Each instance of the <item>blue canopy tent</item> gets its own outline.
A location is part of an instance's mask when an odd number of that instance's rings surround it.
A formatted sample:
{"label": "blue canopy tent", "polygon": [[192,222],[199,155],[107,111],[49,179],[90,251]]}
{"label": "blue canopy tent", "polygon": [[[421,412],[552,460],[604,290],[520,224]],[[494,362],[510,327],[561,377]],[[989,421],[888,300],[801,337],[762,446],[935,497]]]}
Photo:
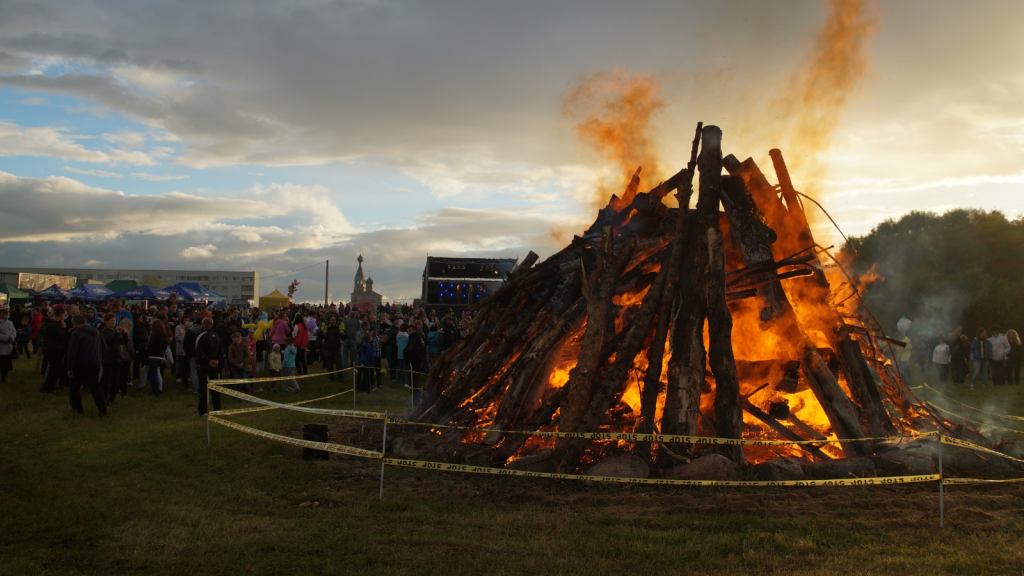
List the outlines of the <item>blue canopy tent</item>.
{"label": "blue canopy tent", "polygon": [[74,300],[74,295],[73,295],[56,284],[54,284],[49,287],[40,291],[32,293],[31,298],[33,300],[44,300],[50,302],[64,302]]}
{"label": "blue canopy tent", "polygon": [[172,293],[166,290],[145,285],[127,289],[108,295],[112,299],[135,300],[167,300]]}
{"label": "blue canopy tent", "polygon": [[106,301],[114,292],[102,285],[96,284],[80,284],[68,291],[73,298],[83,300],[89,302],[99,302]]}
{"label": "blue canopy tent", "polygon": [[215,306],[221,306],[226,302],[226,298],[213,292],[196,282],[181,282],[176,285],[177,286],[192,293],[195,293],[201,295],[199,299],[204,300]]}
{"label": "blue canopy tent", "polygon": [[186,303],[205,302],[206,298],[203,294],[179,285],[173,285],[164,289],[176,295],[179,302]]}

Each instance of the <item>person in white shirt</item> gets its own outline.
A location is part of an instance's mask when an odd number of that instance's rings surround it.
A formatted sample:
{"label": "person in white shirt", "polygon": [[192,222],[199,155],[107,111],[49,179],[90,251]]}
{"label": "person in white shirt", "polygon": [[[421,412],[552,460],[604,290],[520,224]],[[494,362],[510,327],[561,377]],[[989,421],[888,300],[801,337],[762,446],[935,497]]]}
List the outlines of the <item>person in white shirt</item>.
{"label": "person in white shirt", "polygon": [[945,335],[939,334],[939,343],[934,349],[932,353],[932,362],[938,367],[941,382],[948,381],[951,358],[950,347],[946,342]]}
{"label": "person in white shirt", "polygon": [[1005,376],[1007,361],[1010,350],[1010,344],[1006,337],[1001,333],[1001,329],[999,325],[993,325],[990,331],[992,335],[988,339],[991,344],[992,350],[992,355],[990,363],[994,385],[999,386],[1005,384]]}

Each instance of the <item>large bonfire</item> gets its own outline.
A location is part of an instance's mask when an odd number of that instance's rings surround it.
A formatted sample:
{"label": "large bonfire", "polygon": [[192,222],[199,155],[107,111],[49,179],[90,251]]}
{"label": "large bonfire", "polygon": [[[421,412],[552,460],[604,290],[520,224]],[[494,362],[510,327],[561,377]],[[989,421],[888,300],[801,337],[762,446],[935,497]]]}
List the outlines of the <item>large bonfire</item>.
{"label": "large bonfire", "polygon": [[[479,444],[493,466],[514,466],[517,461],[561,472],[575,472],[606,456],[627,453],[662,466],[688,459],[708,446],[514,434],[507,431],[632,432],[727,438],[805,440],[851,439],[856,441],[785,446],[713,446],[738,465],[786,456],[818,460],[875,455],[885,444],[875,439],[914,433],[935,419],[915,402],[887,356],[896,342],[886,339],[859,300],[859,279],[849,278],[827,248],[815,244],[799,193],[795,191],[780,151],[770,151],[778,184],[773,186],[751,158],[743,161],[721,154],[722,132],[718,127],[698,125],[688,166],[648,192],[639,192],[639,169],[620,198],[613,195],[592,226],[563,249],[541,263],[532,252],[511,275],[507,284],[479,305],[470,333],[433,365],[415,417],[419,422],[483,429],[487,431],[446,428],[449,439]],[[699,175],[696,209],[690,209],[695,174]],[[680,208],[669,208],[663,201],[674,192]]]}

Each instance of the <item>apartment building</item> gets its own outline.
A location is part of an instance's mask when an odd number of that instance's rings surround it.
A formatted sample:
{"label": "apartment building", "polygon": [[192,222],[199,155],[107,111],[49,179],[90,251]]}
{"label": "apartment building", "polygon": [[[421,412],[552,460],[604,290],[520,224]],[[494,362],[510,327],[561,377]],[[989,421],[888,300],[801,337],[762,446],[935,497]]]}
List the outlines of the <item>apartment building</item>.
{"label": "apartment building", "polygon": [[93,280],[105,284],[116,279],[134,280],[141,285],[146,284],[160,287],[173,285],[179,282],[197,282],[213,292],[223,296],[231,303],[249,302],[258,305],[259,285],[259,274],[253,271],[168,270],[112,269],[90,268],[19,268],[0,268],[0,274],[30,273],[35,274],[48,274],[64,276],[73,276],[80,280]]}

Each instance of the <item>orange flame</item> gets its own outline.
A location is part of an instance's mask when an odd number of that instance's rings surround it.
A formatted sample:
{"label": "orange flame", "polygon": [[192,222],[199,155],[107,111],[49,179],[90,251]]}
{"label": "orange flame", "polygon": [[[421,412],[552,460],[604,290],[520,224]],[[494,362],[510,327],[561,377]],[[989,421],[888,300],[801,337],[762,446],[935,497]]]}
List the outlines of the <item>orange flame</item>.
{"label": "orange flame", "polygon": [[[812,195],[821,192],[813,187],[824,176],[827,166],[823,155],[829,149],[842,114],[856,92],[856,88],[869,69],[868,41],[877,29],[876,13],[868,0],[828,0],[828,14],[814,41],[813,48],[802,65],[781,86],[776,96],[766,102],[767,110],[755,108],[734,133],[741,150],[757,150],[758,165],[769,166],[767,155],[768,148],[780,148],[785,155],[790,172],[800,176],[800,182],[793,182],[796,188]],[[808,218],[812,220],[821,216],[813,209],[808,211]]]}
{"label": "orange flame", "polygon": [[[646,75],[631,73],[624,69],[608,72],[602,72],[581,80],[564,98],[563,109],[565,116],[576,121],[575,129],[582,141],[605,159],[613,163],[615,169],[628,180],[638,166],[643,166],[644,174],[654,181],[660,175],[659,164],[651,131],[651,118],[665,107],[658,82]],[[621,194],[626,185],[603,182],[590,198],[591,204],[599,208],[604,206],[612,193]]]}

